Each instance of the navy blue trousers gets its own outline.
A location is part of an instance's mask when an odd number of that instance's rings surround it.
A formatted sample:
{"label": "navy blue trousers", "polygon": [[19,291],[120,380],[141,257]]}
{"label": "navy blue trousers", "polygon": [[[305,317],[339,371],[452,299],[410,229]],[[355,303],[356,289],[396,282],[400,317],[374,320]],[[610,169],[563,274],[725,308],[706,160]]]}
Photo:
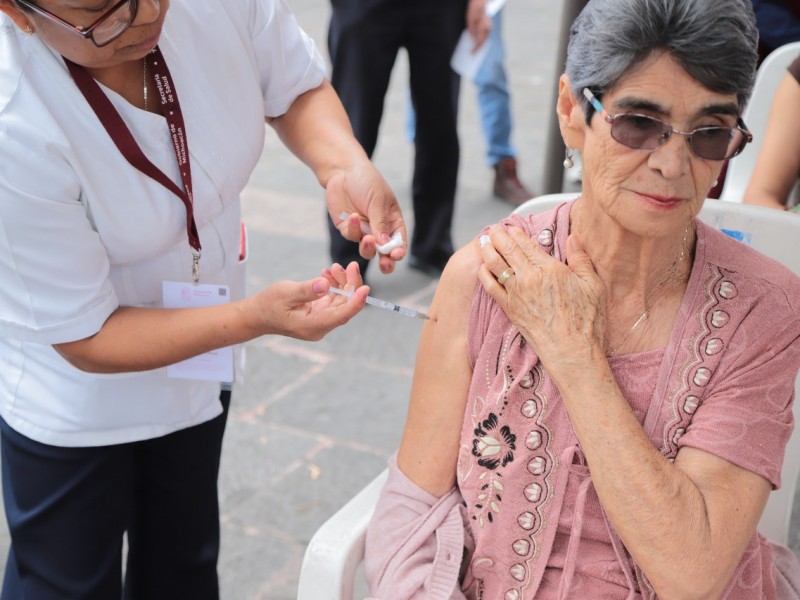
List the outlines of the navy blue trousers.
{"label": "navy blue trousers", "polygon": [[[4,504],[12,540],[2,590],[2,600],[96,599],[100,600],[219,599],[217,564],[220,534],[217,483],[222,442],[231,392],[220,394],[224,412],[211,421],[152,440],[110,446],[74,448],[44,445],[19,434],[0,418],[0,442]],[[129,539],[123,591],[122,546],[125,532]]]}

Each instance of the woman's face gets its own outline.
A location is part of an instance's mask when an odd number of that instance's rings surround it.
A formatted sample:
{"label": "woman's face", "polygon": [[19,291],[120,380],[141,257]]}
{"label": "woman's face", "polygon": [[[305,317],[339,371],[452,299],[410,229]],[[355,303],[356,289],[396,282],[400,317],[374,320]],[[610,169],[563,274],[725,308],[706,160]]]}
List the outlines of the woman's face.
{"label": "woman's face", "polygon": [[[698,213],[706,196],[720,173],[723,162],[706,160],[695,155],[689,147],[686,136],[674,134],[661,146],[653,150],[635,150],[617,142],[611,135],[611,125],[598,113],[593,114],[590,126],[586,126],[583,111],[579,110],[573,116],[583,120],[582,147],[584,195],[624,228],[639,235],[661,237],[684,229],[688,221]],[[737,95],[712,93],[694,79],[668,54],[658,52],[625,76],[600,99],[608,114],[635,113],[651,116],[670,124],[675,130],[688,131],[707,126],[735,127],[737,123],[738,108]]]}
{"label": "woman's face", "polygon": [[[53,49],[72,61],[90,69],[112,67],[129,61],[141,59],[157,44],[169,5],[169,0],[139,0],[137,14],[131,26],[118,38],[102,48],[96,47],[94,43],[34,12],[20,11],[32,25],[37,35]],[[85,27],[92,24],[108,12],[120,0],[36,0],[37,6],[59,17],[72,25]]]}

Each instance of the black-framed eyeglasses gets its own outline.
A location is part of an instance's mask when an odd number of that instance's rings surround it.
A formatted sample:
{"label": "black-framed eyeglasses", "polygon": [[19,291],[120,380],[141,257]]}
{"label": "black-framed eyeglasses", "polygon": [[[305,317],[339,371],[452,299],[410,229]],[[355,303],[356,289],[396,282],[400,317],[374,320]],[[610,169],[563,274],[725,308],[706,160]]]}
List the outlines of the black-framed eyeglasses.
{"label": "black-framed eyeglasses", "polygon": [[592,105],[611,126],[611,135],[614,140],[632,149],[654,150],[663,144],[675,133],[685,136],[691,150],[700,158],[717,161],[729,159],[739,154],[749,142],[754,138],[740,117],[737,121],[737,127],[721,127],[715,126],[703,127],[686,132],[675,129],[668,123],[651,116],[633,113],[623,113],[610,116],[600,102],[588,88],[584,88],[583,93]]}
{"label": "black-framed eyeglasses", "polygon": [[119,37],[128,29],[135,19],[138,9],[138,0],[121,0],[115,4],[95,22],[88,26],[76,26],[40,7],[28,0],[15,0],[20,4],[36,12],[42,16],[76,33],[85,39],[89,39],[98,47],[102,47],[110,43]]}

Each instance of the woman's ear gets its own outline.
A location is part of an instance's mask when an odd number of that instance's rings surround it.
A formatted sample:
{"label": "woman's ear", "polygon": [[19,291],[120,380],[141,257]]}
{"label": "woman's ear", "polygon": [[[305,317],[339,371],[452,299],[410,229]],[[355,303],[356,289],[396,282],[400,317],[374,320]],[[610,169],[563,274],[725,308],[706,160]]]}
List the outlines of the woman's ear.
{"label": "woman's ear", "polygon": [[0,11],[8,16],[20,30],[27,32],[33,32],[33,23],[28,17],[18,6],[13,0],[0,0]]}
{"label": "woman's ear", "polygon": [[573,93],[571,83],[567,74],[562,74],[559,80],[559,90],[556,107],[557,114],[561,133],[566,146],[580,150],[583,146],[583,142],[585,126],[584,113],[582,106]]}

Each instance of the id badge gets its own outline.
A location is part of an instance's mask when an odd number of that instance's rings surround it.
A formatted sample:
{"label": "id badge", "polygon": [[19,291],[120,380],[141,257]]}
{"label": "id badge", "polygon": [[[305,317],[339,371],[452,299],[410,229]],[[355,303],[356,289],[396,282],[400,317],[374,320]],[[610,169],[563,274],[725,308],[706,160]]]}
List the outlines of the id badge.
{"label": "id badge", "polygon": [[[225,382],[232,382],[234,377],[233,366],[233,347],[229,346],[193,357],[167,367],[167,373],[170,378]],[[230,302],[230,292],[228,286],[209,284],[195,284],[184,282],[163,281],[162,286],[163,304],[164,308],[183,308],[216,306]]]}

